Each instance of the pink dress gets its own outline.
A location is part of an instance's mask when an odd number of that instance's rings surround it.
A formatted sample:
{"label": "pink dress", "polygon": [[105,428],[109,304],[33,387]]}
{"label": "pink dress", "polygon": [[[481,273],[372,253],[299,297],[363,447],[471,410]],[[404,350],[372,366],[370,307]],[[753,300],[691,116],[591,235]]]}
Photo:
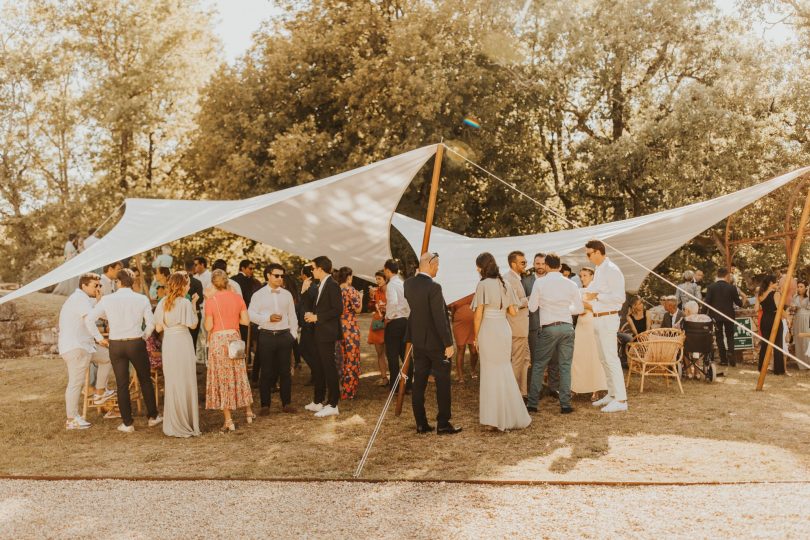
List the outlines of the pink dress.
{"label": "pink dress", "polygon": [[249,406],[253,400],[244,359],[230,359],[228,355],[228,344],[231,340],[240,339],[239,328],[239,315],[246,307],[242,296],[230,290],[219,291],[212,297],[205,300],[205,315],[213,317],[214,325],[209,335],[208,363],[206,387],[206,409],[233,409]]}

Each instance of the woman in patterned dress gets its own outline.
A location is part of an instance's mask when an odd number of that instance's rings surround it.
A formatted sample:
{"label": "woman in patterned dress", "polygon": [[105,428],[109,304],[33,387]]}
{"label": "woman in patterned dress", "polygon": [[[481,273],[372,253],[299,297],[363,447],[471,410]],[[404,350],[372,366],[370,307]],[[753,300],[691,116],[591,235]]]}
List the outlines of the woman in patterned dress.
{"label": "woman in patterned dress", "polygon": [[221,270],[214,270],[211,275],[212,286],[205,290],[205,327],[208,332],[208,363],[206,393],[206,409],[223,409],[224,421],[221,431],[234,431],[235,427],[231,414],[232,410],[244,407],[248,424],[256,417],[250,408],[253,400],[246,370],[245,359],[230,359],[228,352],[228,342],[240,339],[239,325],[249,325],[247,308],[241,295],[230,289],[227,274]]}
{"label": "woman in patterned dress", "polygon": [[342,359],[341,400],[354,399],[359,384],[360,368],[360,332],[357,320],[357,314],[362,308],[362,294],[352,287],[352,269],[347,267],[341,267],[338,272],[338,282],[340,286],[343,303],[343,311],[340,318],[342,336],[338,344],[340,355]]}
{"label": "woman in patterned dress", "polygon": [[[385,386],[389,385],[387,360],[385,352],[384,332],[386,295],[386,284],[384,272],[379,271],[374,274],[377,286],[370,289],[369,308],[372,313],[372,321],[369,329],[368,340],[367,342],[375,346],[380,374],[380,378],[376,384],[380,386]],[[382,328],[374,329],[375,325],[382,326]]]}

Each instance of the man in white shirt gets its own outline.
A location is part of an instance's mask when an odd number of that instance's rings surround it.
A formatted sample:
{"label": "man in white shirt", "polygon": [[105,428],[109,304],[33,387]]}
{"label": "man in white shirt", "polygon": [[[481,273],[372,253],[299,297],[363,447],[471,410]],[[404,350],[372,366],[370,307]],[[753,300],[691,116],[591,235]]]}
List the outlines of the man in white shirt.
{"label": "man in white shirt", "polygon": [[103,317],[109,321],[109,347],[111,363],[116,377],[118,396],[118,403],[123,423],[118,427],[119,431],[130,433],[134,431],[129,389],[129,364],[132,363],[137,375],[148,416],[148,424],[151,428],[161,423],[162,419],[158,413],[154,389],[150,374],[150,366],[145,341],[155,328],[150,303],[146,296],[133,292],[131,288],[134,280],[134,273],[127,269],[121,269],[117,275],[118,290],[111,295],[102,297],[85,319],[85,326],[98,343],[104,341],[95,324],[96,319]]}
{"label": "man in white shirt", "polygon": [[98,365],[97,379],[100,383],[96,389],[94,403],[102,404],[115,394],[115,391],[107,390],[106,386],[111,370],[107,340],[100,341],[102,347],[96,348],[93,337],[88,331],[85,324],[85,318],[93,308],[96,299],[100,298],[100,276],[91,272],[79,277],[79,286],[64,303],[60,311],[59,324],[58,348],[68,370],[68,382],[65,393],[66,412],[67,416],[66,429],[85,429],[92,425],[79,415],[79,401],[86,374],[91,361]]}
{"label": "man in white shirt", "polygon": [[[195,277],[200,281],[204,293],[199,306],[200,311],[204,309],[205,297],[205,293],[211,286],[211,272],[207,267],[207,258],[199,256],[193,259],[193,272]],[[198,335],[196,342],[195,349],[198,364],[207,364],[207,339],[208,333],[205,328],[205,324],[200,324]]]}
{"label": "man in white shirt", "polygon": [[562,275],[560,258],[555,253],[545,255],[546,275],[534,282],[527,308],[532,312],[540,310],[540,331],[537,343],[536,362],[532,367],[531,385],[528,396],[527,409],[531,412],[537,412],[539,397],[542,386],[542,376],[552,356],[558,359],[560,381],[559,390],[559,398],[562,414],[574,412],[571,403],[571,368],[574,344],[574,331],[572,313],[578,314],[584,311],[578,288],[571,280]]}
{"label": "man in white shirt", "polygon": [[522,396],[526,399],[528,390],[528,370],[531,364],[529,346],[529,320],[528,299],[522,284],[521,279],[526,267],[527,262],[524,253],[520,251],[514,251],[508,254],[507,260],[510,269],[504,277],[514,290],[519,301],[517,313],[515,316],[506,316],[512,331],[511,361],[514,374]]}
{"label": "man in white shirt", "polygon": [[291,413],[296,411],[291,404],[291,382],[290,363],[293,346],[298,334],[298,321],[292,294],[282,287],[285,270],[280,264],[272,263],[265,268],[264,274],[267,284],[252,295],[248,311],[251,323],[258,325],[258,341],[255,361],[260,363],[260,397],[261,403],[260,416],[268,416],[270,411],[271,389],[275,387],[276,382],[280,377],[280,393],[283,412]]}
{"label": "man in white shirt", "polygon": [[619,412],[626,411],[628,407],[622,369],[617,350],[617,333],[620,325],[619,313],[626,298],[624,277],[621,271],[606,255],[605,245],[601,241],[592,240],[585,244],[585,254],[589,261],[595,265],[594,279],[588,286],[584,295],[584,304],[592,309],[594,330],[597,338],[597,349],[607,379],[608,392],[605,397],[591,404],[599,406],[603,412]]}
{"label": "man in white shirt", "polygon": [[[390,259],[385,262],[383,270],[387,281],[386,292],[386,303],[384,339],[389,371],[389,388],[393,386],[396,375],[400,370],[400,360],[404,363],[405,355],[405,337],[407,330],[407,323],[410,313],[410,309],[404,294],[404,283],[399,274],[399,264],[395,259]],[[411,390],[413,375],[413,362],[411,362],[408,369],[406,389]]]}
{"label": "man in white shirt", "polygon": [[115,282],[117,274],[123,267],[122,263],[119,260],[103,267],[103,272],[100,279],[101,293],[104,297],[111,294],[115,291]]}

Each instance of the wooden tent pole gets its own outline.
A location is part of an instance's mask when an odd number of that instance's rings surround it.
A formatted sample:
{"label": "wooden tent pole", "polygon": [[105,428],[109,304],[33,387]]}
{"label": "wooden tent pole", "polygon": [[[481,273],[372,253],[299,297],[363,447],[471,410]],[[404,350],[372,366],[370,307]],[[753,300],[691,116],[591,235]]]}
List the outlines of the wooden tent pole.
{"label": "wooden tent pole", "polygon": [[[439,143],[435,157],[432,179],[424,230],[422,246],[420,256],[428,251],[429,246],[432,223],[434,219],[441,169],[444,145]],[[403,375],[400,379],[396,404],[395,409],[395,415],[400,416],[401,414],[405,395],[406,379],[404,375],[408,373],[409,366],[412,355],[412,345],[407,342],[406,347],[405,357],[402,368]],[[393,377],[393,373],[388,375]]]}
{"label": "wooden tent pole", "polygon": [[[769,340],[772,344],[775,340],[778,332],[782,323],[782,316],[787,295],[796,266],[802,243],[802,236],[810,215],[810,190],[808,190],[795,239],[792,244],[792,252],[787,273],[785,277],[785,282],[782,288],[780,299],[778,304],[773,327],[770,334]],[[767,344],[767,349],[760,372],[756,388],[757,392],[763,390],[764,382],[773,353],[773,348],[771,344]]]}

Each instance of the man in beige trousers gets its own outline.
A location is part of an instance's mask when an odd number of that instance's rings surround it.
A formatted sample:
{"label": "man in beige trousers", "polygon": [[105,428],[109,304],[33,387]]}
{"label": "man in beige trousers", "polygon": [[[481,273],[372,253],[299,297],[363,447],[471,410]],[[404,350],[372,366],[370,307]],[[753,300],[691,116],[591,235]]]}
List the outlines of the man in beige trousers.
{"label": "man in beige trousers", "polygon": [[525,270],[527,262],[524,253],[516,250],[508,254],[508,262],[510,270],[503,276],[515,292],[519,301],[517,313],[514,317],[506,315],[512,331],[512,338],[511,361],[514,374],[522,396],[527,398],[528,369],[531,364],[529,344],[529,319],[528,300],[521,279]]}

